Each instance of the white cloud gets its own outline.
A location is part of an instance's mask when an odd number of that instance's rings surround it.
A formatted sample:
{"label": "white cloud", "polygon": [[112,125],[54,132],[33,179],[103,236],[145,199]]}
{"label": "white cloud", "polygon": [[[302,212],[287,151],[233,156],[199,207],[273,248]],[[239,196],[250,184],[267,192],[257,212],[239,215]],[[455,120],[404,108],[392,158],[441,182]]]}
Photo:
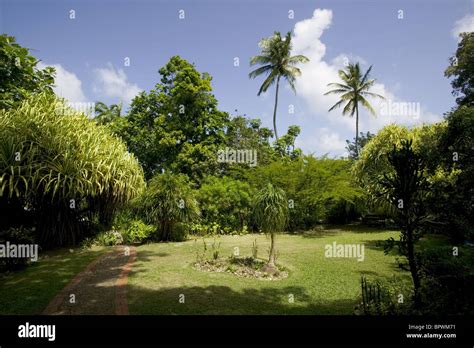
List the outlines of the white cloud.
{"label": "white cloud", "polygon": [[334,156],[347,156],[347,150],[345,149],[346,143],[337,132],[333,132],[328,128],[324,127],[315,130],[311,135],[300,137],[298,137],[296,141],[296,145],[301,148],[308,149],[317,149],[318,154],[323,154],[328,153]]}
{"label": "white cloud", "polygon": [[54,92],[58,95],[64,98],[72,103],[80,103],[87,102],[87,98],[86,98],[82,89],[82,83],[80,79],[73,73],[68,71],[59,64],[48,64],[41,62],[38,64],[38,68],[43,69],[48,66],[54,67],[56,71]]}
{"label": "white cloud", "polygon": [[125,103],[128,104],[136,95],[142,91],[138,86],[127,81],[127,77],[125,73],[122,69],[116,69],[109,63],[106,68],[94,69],[97,76],[93,87],[93,91],[101,96],[108,97],[117,97]]}
{"label": "white cloud", "polygon": [[459,40],[459,34],[465,32],[473,32],[474,30],[474,15],[472,14],[468,14],[456,21],[454,26],[452,30],[452,34],[455,39]]}
{"label": "white cloud", "polygon": [[[293,42],[293,54],[302,54],[308,57],[310,61],[299,66],[303,75],[297,78],[296,85],[297,92],[305,101],[313,114],[326,117],[325,123],[335,131],[329,135],[329,128],[321,128],[318,135],[325,138],[319,140],[317,145],[314,141],[311,145],[321,146],[314,149],[323,154],[332,140],[336,144],[331,147],[339,149],[344,148],[345,144],[338,136],[343,129],[355,132],[355,120],[348,116],[341,117],[342,110],[329,113],[328,109],[338,101],[338,95],[324,95],[329,89],[327,85],[333,82],[339,82],[338,70],[344,67],[345,57],[350,62],[358,61],[367,69],[367,63],[363,58],[352,54],[341,54],[329,62],[324,60],[326,45],[320,40],[325,31],[331,27],[333,14],[331,10],[323,9],[315,9],[312,18],[300,21],[295,24]],[[374,118],[366,112],[361,110],[359,121],[359,130],[375,132],[388,124],[394,123],[403,124],[408,126],[425,122],[434,122],[442,119],[438,116],[431,113],[418,104],[420,111],[419,115],[404,115],[395,114],[391,115],[381,114],[384,101],[377,99],[371,99],[370,102],[379,116]],[[371,91],[384,96],[387,102],[405,103],[410,101],[405,101],[398,97],[382,83],[376,82]]]}

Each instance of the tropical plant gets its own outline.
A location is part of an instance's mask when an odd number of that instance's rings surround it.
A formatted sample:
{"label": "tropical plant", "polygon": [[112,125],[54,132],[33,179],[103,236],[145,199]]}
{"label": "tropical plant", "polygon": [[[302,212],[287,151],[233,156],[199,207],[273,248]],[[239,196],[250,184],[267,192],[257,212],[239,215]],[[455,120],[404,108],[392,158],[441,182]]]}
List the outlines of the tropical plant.
{"label": "tropical plant", "polygon": [[95,116],[94,120],[100,124],[107,124],[114,121],[116,118],[121,117],[122,107],[122,103],[117,104],[113,104],[109,106],[102,102],[95,102]]}
{"label": "tropical plant", "polygon": [[339,223],[353,220],[358,217],[359,202],[362,197],[362,190],[355,185],[350,171],[351,163],[347,160],[323,158],[316,158],[312,156],[303,156],[297,160],[285,162],[282,158],[267,165],[254,168],[246,173],[246,179],[253,187],[264,187],[269,181],[284,190],[288,198],[289,216],[289,222],[287,228],[292,231],[310,229],[321,223],[337,220]]}
{"label": "tropical plant", "polygon": [[155,226],[147,224],[140,220],[133,220],[129,225],[122,233],[123,237],[124,243],[129,244],[141,244],[151,239],[153,234],[156,230]]}
{"label": "tropical plant", "polygon": [[52,93],[52,89],[54,82],[54,77],[55,69],[51,67],[47,67],[41,70],[37,66],[39,62],[36,58],[30,55],[28,49],[20,46],[13,37],[3,34],[0,37],[0,109],[12,107],[30,95],[48,92]]}
{"label": "tropical plant", "polygon": [[367,100],[366,97],[375,97],[383,99],[385,97],[369,91],[376,81],[375,79],[369,79],[369,76],[372,66],[362,75],[359,63],[349,64],[346,70],[341,69],[338,73],[343,83],[331,83],[327,86],[336,88],[327,92],[324,95],[337,94],[341,95],[340,100],[328,110],[331,111],[342,106],[345,103],[343,111],[343,115],[349,114],[352,118],[356,114],[356,152],[358,156],[360,147],[358,138],[359,134],[359,104],[365,107],[371,114],[375,115],[375,112],[373,108]]}
{"label": "tropical plant", "polygon": [[265,187],[256,194],[254,204],[253,219],[260,230],[266,233],[269,233],[271,238],[271,244],[269,254],[268,267],[271,269],[275,269],[275,260],[276,256],[275,241],[275,233],[283,231],[287,225],[288,219],[288,203],[286,195],[284,191],[268,183]]}
{"label": "tropical plant", "polygon": [[125,145],[107,129],[92,122],[84,115],[69,108],[52,94],[48,93],[31,97],[23,101],[18,107],[6,110],[0,110],[0,203],[2,215],[0,222],[0,229],[27,223],[36,228],[40,244],[47,246],[78,244],[94,222],[110,224],[114,211],[126,202],[140,194],[145,185],[142,170],[137,161],[126,149]]}
{"label": "tropical plant", "polygon": [[274,109],[273,116],[273,128],[276,140],[278,140],[278,135],[276,123],[276,117],[278,101],[279,85],[281,78],[285,78],[294,92],[295,90],[295,81],[297,76],[301,75],[301,70],[295,66],[298,64],[308,62],[308,58],[302,55],[291,56],[291,51],[292,47],[291,40],[291,32],[289,32],[282,38],[280,32],[275,32],[272,36],[262,39],[259,44],[261,50],[261,54],[250,58],[250,66],[258,64],[262,66],[249,73],[249,78],[254,78],[264,74],[268,75],[259,89],[258,95],[267,91],[270,86],[276,83],[276,88]]}
{"label": "tropical plant", "polygon": [[221,177],[207,176],[203,181],[202,185],[197,192],[197,196],[202,212],[202,222],[210,226],[214,223],[217,223],[221,229],[232,231],[240,231],[249,224],[249,218],[252,208],[252,198],[255,190],[246,182],[233,179],[229,177]]}
{"label": "tropical plant", "polygon": [[173,239],[173,234],[181,231],[176,230],[184,228],[183,223],[190,223],[199,218],[200,213],[197,202],[195,198],[187,177],[183,174],[164,173],[154,176],[150,181],[147,189],[141,198],[141,203],[147,222],[153,224],[157,227],[157,240],[169,241]]}
{"label": "tropical plant", "polygon": [[394,145],[392,150],[388,154],[388,160],[395,172],[389,174],[385,173],[379,181],[384,190],[383,195],[389,198],[390,203],[396,206],[398,222],[401,229],[400,240],[398,244],[400,252],[408,259],[409,269],[413,280],[414,288],[414,305],[415,309],[420,308],[421,304],[420,288],[421,284],[419,271],[420,267],[415,256],[415,244],[421,236],[422,232],[421,227],[426,216],[426,210],[424,206],[424,200],[429,186],[424,173],[425,168],[423,159],[412,150],[412,140],[402,140],[400,148]]}

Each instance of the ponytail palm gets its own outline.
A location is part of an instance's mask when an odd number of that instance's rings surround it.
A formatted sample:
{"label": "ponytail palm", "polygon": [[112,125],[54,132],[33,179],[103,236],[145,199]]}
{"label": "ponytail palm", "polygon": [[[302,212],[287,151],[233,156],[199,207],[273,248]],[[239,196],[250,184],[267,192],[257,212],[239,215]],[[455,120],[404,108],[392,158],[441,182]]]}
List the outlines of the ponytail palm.
{"label": "ponytail palm", "polygon": [[262,190],[258,192],[255,198],[253,215],[254,221],[260,230],[271,235],[271,244],[268,265],[271,269],[275,267],[275,233],[283,231],[286,226],[288,219],[288,204],[285,192],[281,189],[275,187],[269,183]]}
{"label": "ponytail palm", "polygon": [[341,95],[340,100],[327,111],[332,111],[335,109],[340,107],[345,103],[343,110],[343,115],[349,114],[352,118],[356,114],[356,136],[355,146],[357,157],[359,154],[359,142],[358,138],[359,134],[358,128],[359,122],[359,104],[366,108],[372,115],[376,115],[373,108],[367,100],[366,97],[374,97],[384,99],[384,97],[375,93],[369,92],[375,83],[376,79],[369,79],[369,76],[372,66],[362,75],[359,63],[354,64],[349,64],[346,70],[339,70],[339,75],[343,83],[331,83],[327,86],[336,88],[329,91],[324,95],[335,94]]}
{"label": "ponytail palm", "polygon": [[295,90],[295,81],[297,76],[301,75],[301,70],[295,66],[298,64],[308,62],[308,58],[302,55],[291,56],[291,32],[289,32],[282,38],[280,32],[275,32],[273,36],[261,40],[259,44],[261,50],[261,54],[251,58],[250,62],[251,66],[256,65],[262,65],[250,73],[248,77],[254,78],[264,74],[267,76],[259,90],[258,95],[267,91],[269,87],[276,83],[276,90],[273,117],[273,127],[276,140],[278,140],[278,136],[276,122],[276,115],[278,102],[278,98],[280,78],[285,78],[294,92]]}

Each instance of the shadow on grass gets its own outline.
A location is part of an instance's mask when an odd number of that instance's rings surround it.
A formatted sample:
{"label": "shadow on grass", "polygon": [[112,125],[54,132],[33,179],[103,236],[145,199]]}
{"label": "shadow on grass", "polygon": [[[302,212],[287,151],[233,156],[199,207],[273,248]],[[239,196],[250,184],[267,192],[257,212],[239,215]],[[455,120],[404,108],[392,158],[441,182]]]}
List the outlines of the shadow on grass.
{"label": "shadow on grass", "polygon": [[[344,299],[333,301],[325,301],[321,303],[310,303],[314,300],[307,294],[305,288],[296,286],[291,286],[280,288],[269,286],[261,289],[247,288],[240,291],[236,291],[229,287],[216,285],[204,286],[180,287],[157,289],[152,289],[128,285],[129,310],[131,314],[162,315],[273,315],[309,315],[352,314],[352,310],[356,303],[356,299]],[[291,303],[291,299],[295,300]]]}
{"label": "shadow on grass", "polygon": [[20,271],[0,276],[0,314],[4,315],[19,314],[40,314],[57,293],[63,289],[75,275],[84,269],[93,260],[101,255],[105,251],[101,250],[78,253],[77,248],[72,254],[66,249],[64,249],[47,252],[47,258],[41,258],[38,262],[30,264],[27,268]]}

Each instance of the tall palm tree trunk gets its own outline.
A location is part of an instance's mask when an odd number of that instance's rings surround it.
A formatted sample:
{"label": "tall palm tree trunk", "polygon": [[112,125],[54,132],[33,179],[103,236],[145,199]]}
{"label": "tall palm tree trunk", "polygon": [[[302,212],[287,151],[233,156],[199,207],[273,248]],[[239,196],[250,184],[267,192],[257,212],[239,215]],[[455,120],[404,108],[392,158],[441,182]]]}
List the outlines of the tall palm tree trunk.
{"label": "tall palm tree trunk", "polygon": [[356,153],[357,159],[359,156],[359,142],[358,138],[359,138],[358,134],[359,134],[358,128],[359,118],[358,106],[356,103],[356,134],[355,141],[356,149]]}
{"label": "tall palm tree trunk", "polygon": [[273,126],[276,140],[278,140],[278,136],[276,122],[276,116],[278,101],[279,86],[280,76],[278,76],[276,86],[275,103],[274,107],[273,120]]}

